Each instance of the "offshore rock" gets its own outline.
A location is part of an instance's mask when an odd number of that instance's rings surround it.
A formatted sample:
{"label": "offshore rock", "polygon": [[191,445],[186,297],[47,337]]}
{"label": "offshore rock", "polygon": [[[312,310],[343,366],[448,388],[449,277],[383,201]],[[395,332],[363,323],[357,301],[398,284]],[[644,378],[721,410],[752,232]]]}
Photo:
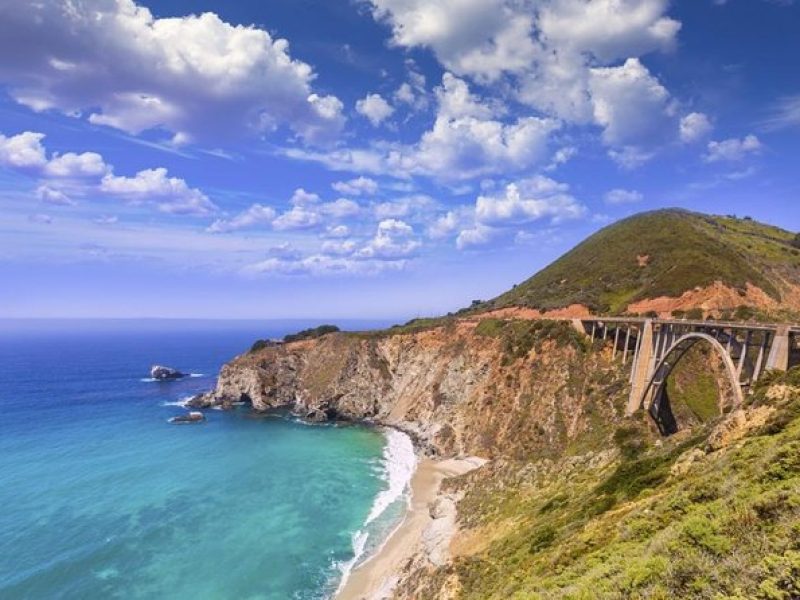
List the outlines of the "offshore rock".
{"label": "offshore rock", "polygon": [[162,381],[179,379],[185,377],[186,375],[178,370],[170,367],[158,365],[152,365],[150,372],[151,378]]}
{"label": "offshore rock", "polygon": [[192,411],[187,414],[174,417],[169,421],[174,424],[180,424],[199,423],[205,421],[205,416],[202,414],[204,413]]}

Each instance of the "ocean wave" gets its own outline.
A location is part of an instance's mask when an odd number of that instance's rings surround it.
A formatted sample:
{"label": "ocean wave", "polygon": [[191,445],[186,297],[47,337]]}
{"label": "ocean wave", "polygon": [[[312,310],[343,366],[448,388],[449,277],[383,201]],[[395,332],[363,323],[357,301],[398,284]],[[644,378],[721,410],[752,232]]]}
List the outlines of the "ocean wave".
{"label": "ocean wave", "polygon": [[377,495],[365,523],[365,527],[376,520],[390,506],[405,494],[409,486],[417,464],[417,459],[411,438],[405,433],[392,429],[387,429],[385,433],[387,440],[383,453],[384,480],[388,483],[388,487]]}
{"label": "ocean wave", "polygon": [[[353,557],[347,561],[339,562],[337,566],[341,576],[335,596],[339,594],[344,587],[355,565],[359,563],[366,550],[370,526],[374,522],[393,504],[405,497],[406,504],[411,501],[410,485],[417,463],[417,459],[411,438],[401,431],[386,428],[384,432],[387,441],[383,451],[380,474],[388,486],[377,495],[362,528],[352,535]],[[394,533],[401,523],[397,523],[383,540],[384,544]],[[379,552],[383,544],[373,550]]]}
{"label": "ocean wave", "polygon": [[[178,381],[183,378],[162,380],[150,377],[140,378],[139,381],[147,383],[154,382],[163,382]],[[183,377],[194,378],[199,378],[206,377],[206,375],[202,373],[190,373]]]}
{"label": "ocean wave", "polygon": [[160,405],[166,407],[170,406],[177,407],[186,408],[188,401],[194,397],[190,395],[191,396],[186,396],[178,400],[174,401],[165,401]]}

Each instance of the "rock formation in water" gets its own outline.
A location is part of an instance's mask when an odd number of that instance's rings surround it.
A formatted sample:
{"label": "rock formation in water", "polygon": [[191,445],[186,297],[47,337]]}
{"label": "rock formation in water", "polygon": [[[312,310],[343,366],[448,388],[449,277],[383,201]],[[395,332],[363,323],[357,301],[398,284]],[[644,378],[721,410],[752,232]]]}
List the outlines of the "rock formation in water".
{"label": "rock formation in water", "polygon": [[161,381],[165,381],[179,379],[187,376],[178,370],[170,367],[158,365],[152,365],[150,372],[151,378]]}

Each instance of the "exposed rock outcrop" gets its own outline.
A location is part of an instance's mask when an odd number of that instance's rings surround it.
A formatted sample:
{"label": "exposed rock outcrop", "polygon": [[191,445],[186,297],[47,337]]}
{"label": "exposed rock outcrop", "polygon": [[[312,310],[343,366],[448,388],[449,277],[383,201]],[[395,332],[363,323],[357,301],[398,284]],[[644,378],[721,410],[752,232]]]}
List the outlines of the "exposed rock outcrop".
{"label": "exposed rock outcrop", "polygon": [[150,372],[151,378],[161,381],[165,381],[179,379],[187,376],[178,370],[170,367],[159,365],[152,365]]}
{"label": "exposed rock outcrop", "polygon": [[333,418],[371,421],[396,427],[408,433],[429,454],[447,456],[463,454],[524,456],[529,452],[556,451],[580,433],[605,427],[621,416],[626,380],[605,352],[588,352],[567,335],[564,342],[545,336],[529,348],[519,349],[501,336],[478,335],[475,323],[461,323],[411,333],[364,335],[335,333],[316,339],[280,345],[242,355],[223,368],[215,390],[190,402],[191,407],[219,406],[227,408],[240,401],[250,402],[257,412],[282,407],[316,421]]}

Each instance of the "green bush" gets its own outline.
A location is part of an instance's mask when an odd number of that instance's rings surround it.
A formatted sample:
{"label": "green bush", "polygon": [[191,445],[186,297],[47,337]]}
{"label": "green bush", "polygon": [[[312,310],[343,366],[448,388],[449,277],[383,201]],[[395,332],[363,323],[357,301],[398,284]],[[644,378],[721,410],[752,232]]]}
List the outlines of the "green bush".
{"label": "green bush", "polygon": [[330,333],[339,332],[340,330],[336,325],[322,325],[315,328],[311,328],[303,330],[294,334],[291,334],[284,336],[284,342],[291,342],[317,338]]}

